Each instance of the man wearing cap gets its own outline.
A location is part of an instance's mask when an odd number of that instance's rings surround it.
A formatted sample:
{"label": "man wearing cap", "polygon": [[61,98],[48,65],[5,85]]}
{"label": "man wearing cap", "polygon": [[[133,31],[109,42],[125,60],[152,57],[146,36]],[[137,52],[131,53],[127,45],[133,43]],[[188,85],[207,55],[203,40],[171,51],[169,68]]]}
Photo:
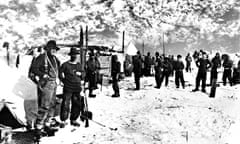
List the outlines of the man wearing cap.
{"label": "man wearing cap", "polygon": [[97,96],[94,94],[93,93],[93,89],[94,91],[97,87],[97,74],[100,69],[100,65],[99,61],[97,61],[95,57],[93,52],[90,52],[89,54],[89,58],[86,63],[85,70],[86,68],[86,78],[88,79],[86,79],[89,83],[89,97],[92,97],[93,98]]}
{"label": "man wearing cap", "polygon": [[135,82],[136,86],[135,90],[140,90],[140,79],[142,75],[142,62],[141,55],[140,51],[138,51],[136,56],[133,57],[133,69]]}
{"label": "man wearing cap", "polygon": [[182,60],[182,56],[181,55],[177,55],[177,62],[176,60],[174,65],[175,75],[175,80],[176,88],[179,88],[179,84],[180,86],[179,81],[180,81],[183,88],[184,90],[185,86],[184,76],[183,74],[184,64]]}
{"label": "man wearing cap", "polygon": [[81,68],[81,64],[79,63],[80,51],[80,50],[75,48],[71,48],[69,55],[71,59],[61,65],[59,72],[59,78],[64,85],[63,88],[63,97],[61,107],[60,118],[62,122],[61,126],[63,127],[67,124],[66,121],[69,115],[70,111],[70,102],[71,104],[70,124],[74,126],[80,126],[80,124],[76,121],[80,114],[81,108],[83,111],[83,105],[81,105],[81,98],[80,94],[81,90],[81,82],[83,79],[82,74],[83,72]]}
{"label": "man wearing cap", "polygon": [[38,107],[38,114],[36,122],[36,128],[40,133],[44,132],[45,128],[50,128],[50,121],[53,116],[54,116],[54,112],[56,104],[56,90],[57,86],[56,79],[57,79],[59,70],[60,62],[54,54],[60,49],[56,46],[56,41],[52,40],[49,40],[44,48],[45,52],[37,57],[32,66],[32,71],[35,75],[39,77],[38,86],[40,89],[39,94],[39,98],[40,104]]}

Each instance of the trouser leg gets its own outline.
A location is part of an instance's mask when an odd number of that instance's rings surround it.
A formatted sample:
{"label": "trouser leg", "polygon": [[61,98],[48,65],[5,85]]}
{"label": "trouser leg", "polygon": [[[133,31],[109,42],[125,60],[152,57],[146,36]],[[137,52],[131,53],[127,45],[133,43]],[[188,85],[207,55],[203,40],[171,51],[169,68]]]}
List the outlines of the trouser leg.
{"label": "trouser leg", "polygon": [[179,87],[179,73],[180,72],[176,71],[175,76],[175,81],[176,87]]}
{"label": "trouser leg", "polygon": [[119,88],[118,81],[115,76],[114,78],[113,76],[113,82],[112,87],[114,91],[115,95],[119,95]]}
{"label": "trouser leg", "polygon": [[165,86],[168,86],[169,78],[170,72],[166,72],[165,75]]}
{"label": "trouser leg", "polygon": [[230,70],[232,69],[228,70],[227,78],[231,86],[232,86],[232,70]]}
{"label": "trouser leg", "polygon": [[223,81],[223,85],[226,85],[227,74],[227,70],[224,70],[222,79]]}
{"label": "trouser leg", "polygon": [[179,74],[179,78],[181,82],[183,88],[185,88],[185,82],[182,70]]}
{"label": "trouser leg", "polygon": [[40,103],[38,111],[38,114],[36,122],[37,127],[41,127],[43,126],[45,122],[47,122],[49,118],[54,116],[54,114],[56,103],[56,82],[54,81],[48,81],[42,89],[39,94],[41,96],[39,97],[40,99],[39,101]]}
{"label": "trouser leg", "polygon": [[155,75],[156,87],[160,87],[161,85],[161,74],[157,73]]}
{"label": "trouser leg", "polygon": [[200,80],[200,74],[198,72],[196,79],[196,89],[199,89],[200,83],[201,78]]}
{"label": "trouser leg", "polygon": [[81,101],[80,92],[75,92],[77,93],[73,93],[71,100],[71,105],[72,103],[71,108],[71,113],[70,118],[71,122],[73,120],[77,120],[78,116],[79,117],[81,109]]}
{"label": "trouser leg", "polygon": [[62,102],[61,107],[60,116],[60,120],[63,121],[67,120],[68,117],[70,112],[70,101],[72,96],[72,92],[70,92],[64,91]]}
{"label": "trouser leg", "polygon": [[203,73],[202,76],[202,90],[205,90],[206,85],[206,81],[207,73]]}
{"label": "trouser leg", "polygon": [[140,89],[140,76],[136,75],[134,76],[135,78],[136,89]]}

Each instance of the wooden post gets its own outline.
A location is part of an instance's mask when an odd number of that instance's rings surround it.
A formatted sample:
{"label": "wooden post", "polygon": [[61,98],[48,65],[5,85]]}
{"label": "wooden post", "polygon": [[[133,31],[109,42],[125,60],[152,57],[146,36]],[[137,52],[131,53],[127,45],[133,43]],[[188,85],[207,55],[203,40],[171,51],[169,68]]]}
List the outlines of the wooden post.
{"label": "wooden post", "polygon": [[163,32],[162,38],[163,42],[162,40],[163,52],[164,57],[165,55],[165,51],[164,38],[164,34]]}
{"label": "wooden post", "polygon": [[123,31],[122,44],[122,51],[124,54],[124,47],[125,35],[125,31]]}
{"label": "wooden post", "polygon": [[144,48],[145,44],[144,46],[144,40],[142,44],[143,52],[143,57],[145,52],[145,46]]}
{"label": "wooden post", "polygon": [[80,54],[81,52],[80,58],[81,68],[83,71],[85,63],[85,62],[84,58],[85,60],[85,52],[83,48],[84,39],[82,26],[80,26],[80,39],[79,43],[80,47]]}

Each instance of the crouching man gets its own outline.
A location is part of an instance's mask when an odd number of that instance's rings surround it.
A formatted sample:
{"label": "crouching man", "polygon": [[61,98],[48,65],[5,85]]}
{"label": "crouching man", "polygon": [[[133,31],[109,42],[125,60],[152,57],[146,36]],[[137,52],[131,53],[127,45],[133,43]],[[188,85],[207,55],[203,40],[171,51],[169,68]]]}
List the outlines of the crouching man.
{"label": "crouching man", "polygon": [[[63,96],[62,101],[60,114],[60,118],[62,122],[59,126],[63,128],[67,124],[66,121],[68,118],[70,112],[70,123],[71,125],[79,127],[81,125],[76,121],[80,114],[81,110],[83,110],[83,106],[81,103],[81,99],[82,97],[80,96],[82,75],[83,72],[81,68],[81,64],[78,62],[78,58],[80,54],[80,50],[79,50],[75,48],[71,48],[69,55],[70,56],[70,60],[62,64],[59,71],[59,78],[64,85],[63,88]],[[70,110],[70,102],[71,104],[71,113]]]}

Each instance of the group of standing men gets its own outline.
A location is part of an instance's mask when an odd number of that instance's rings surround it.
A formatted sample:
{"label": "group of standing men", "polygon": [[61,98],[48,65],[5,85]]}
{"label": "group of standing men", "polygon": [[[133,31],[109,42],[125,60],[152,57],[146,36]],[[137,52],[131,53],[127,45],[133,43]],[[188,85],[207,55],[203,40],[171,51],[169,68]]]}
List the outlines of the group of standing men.
{"label": "group of standing men", "polygon": [[[93,90],[97,88],[97,78],[99,74],[100,67],[100,63],[94,53],[90,51],[89,57],[84,66],[79,62],[80,50],[76,48],[72,48],[68,54],[70,57],[70,59],[62,64],[55,55],[55,54],[59,49],[56,44],[55,40],[49,40],[44,48],[45,52],[41,54],[34,58],[33,58],[31,66],[29,70],[29,76],[38,86],[38,111],[37,118],[35,123],[35,127],[36,131],[39,136],[46,134],[50,130],[54,131],[58,130],[52,125],[54,120],[56,125],[56,120],[53,119],[56,106],[56,99],[57,77],[63,85],[63,91],[61,107],[60,113],[60,117],[61,123],[59,123],[60,127],[65,127],[67,120],[70,114],[70,124],[74,126],[80,126],[77,120],[84,109],[84,98],[80,94],[83,89],[85,93],[85,82],[88,82],[89,97],[97,97],[93,94]],[[120,70],[120,62],[118,62],[117,56],[113,56],[112,61],[112,69],[113,85],[114,93],[113,97],[118,97],[120,96],[119,92],[118,81]]]}
{"label": "group of standing men", "polygon": [[133,57],[133,70],[136,86],[136,88],[134,89],[139,90],[140,88],[140,79],[145,73],[145,76],[149,76],[153,75],[151,73],[152,66],[154,69],[156,85],[155,88],[160,89],[161,85],[165,78],[165,86],[168,86],[170,76],[173,76],[175,69],[175,83],[177,88],[179,88],[181,81],[182,88],[183,86],[184,89],[185,85],[183,74],[184,65],[181,59],[182,59],[182,56],[180,55],[177,56],[177,60],[175,61],[172,56],[166,57],[164,55],[160,55],[159,52],[157,52],[155,53],[155,57],[151,58],[150,55],[150,53],[143,59],[140,52],[138,51],[136,56]]}
{"label": "group of standing men", "polygon": [[[100,63],[92,51],[89,55],[89,59],[86,61],[86,65],[82,66],[79,62],[80,50],[72,47],[69,54],[70,59],[62,64],[54,54],[60,49],[56,46],[56,41],[50,39],[44,48],[45,52],[33,59],[30,69],[29,76],[38,84],[38,113],[35,127],[40,136],[47,129],[51,129],[51,120],[54,116],[54,112],[56,108],[56,99],[57,77],[63,85],[63,92],[60,115],[61,122],[60,124],[62,128],[67,124],[66,121],[70,115],[70,124],[74,126],[80,126],[77,120],[84,108],[83,98],[79,93],[84,89],[85,92],[85,82],[88,81],[89,97],[97,97],[93,94],[93,90],[97,88],[97,83],[100,67]],[[156,52],[155,57],[151,57],[149,52],[143,60],[141,53],[137,51],[137,55],[132,58],[133,67],[132,68],[136,85],[136,90],[140,90],[140,79],[143,75],[150,76],[152,75],[152,68],[154,69],[156,85],[155,88],[160,89],[164,79],[165,79],[165,86],[168,86],[169,77],[174,75],[175,70],[175,82],[176,88],[180,88],[180,82],[183,89],[185,88],[184,73],[184,63],[181,55],[177,55],[177,59],[175,61],[172,56],[166,57]],[[196,88],[192,91],[199,91],[200,81],[202,81],[202,91],[205,92],[207,73],[208,69],[211,68],[211,76],[210,85],[213,80],[217,78],[218,73],[217,69],[221,66],[221,60],[223,60],[222,66],[224,67],[223,78],[223,84],[226,85],[226,79],[228,79],[231,86],[233,83],[232,76],[231,76],[233,64],[228,55],[223,55],[221,58],[219,53],[210,61],[205,52],[201,51],[198,53],[194,53],[193,57],[197,67],[198,67],[198,71],[196,79]],[[112,84],[114,92],[113,97],[118,97],[120,96],[118,83],[121,65],[116,55],[112,56],[111,66]],[[185,58],[186,62],[186,71],[191,73],[191,63],[192,59],[189,53]],[[239,76],[240,74],[240,61],[239,63]]]}
{"label": "group of standing men", "polygon": [[233,68],[233,62],[228,54],[223,54],[222,56],[217,52],[215,56],[210,60],[206,52],[202,50],[198,51],[195,51],[192,57],[189,52],[185,58],[186,68],[181,55],[177,55],[176,61],[172,56],[167,57],[163,55],[161,55],[157,52],[155,53],[155,57],[151,58],[150,53],[149,53],[143,58],[140,52],[137,52],[137,55],[133,57],[133,71],[135,79],[136,86],[136,90],[140,90],[140,79],[145,73],[145,76],[149,76],[151,69],[151,65],[155,66],[154,67],[155,78],[156,84],[155,88],[159,89],[161,86],[164,79],[165,79],[165,86],[168,86],[169,76],[173,76],[175,70],[175,82],[176,88],[179,88],[181,82],[182,87],[185,88],[184,73],[183,74],[184,68],[188,72],[192,71],[191,63],[194,61],[198,69],[196,80],[195,89],[191,90],[194,92],[199,90],[200,84],[201,82],[201,91],[206,92],[207,73],[210,69],[210,81],[209,85],[211,86],[214,80],[217,81],[219,68],[223,67],[223,74],[222,79],[224,87],[227,83],[227,79],[231,86],[235,84],[240,82],[240,60],[238,63],[239,66],[237,68]]}

